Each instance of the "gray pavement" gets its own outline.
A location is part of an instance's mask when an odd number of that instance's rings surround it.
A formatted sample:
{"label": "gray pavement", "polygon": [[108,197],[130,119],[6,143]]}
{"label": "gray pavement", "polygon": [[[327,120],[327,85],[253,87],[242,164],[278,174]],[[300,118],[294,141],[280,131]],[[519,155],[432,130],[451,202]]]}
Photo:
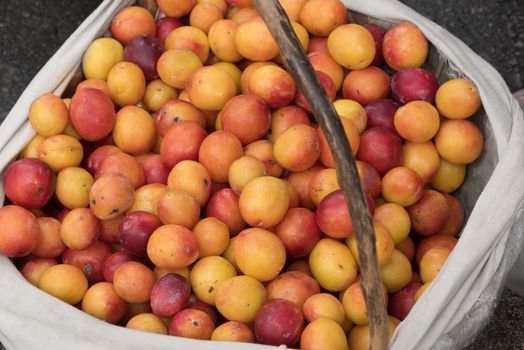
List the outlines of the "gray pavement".
{"label": "gray pavement", "polygon": [[[25,87],[38,70],[81,22],[101,2],[98,0],[1,0],[2,15],[0,19],[0,121],[3,119]],[[513,91],[524,88],[524,0],[403,0],[402,1],[443,26],[460,38],[474,50],[497,68]],[[506,289],[502,294],[498,305],[491,320],[479,334],[475,342],[466,349],[524,349],[524,299]]]}

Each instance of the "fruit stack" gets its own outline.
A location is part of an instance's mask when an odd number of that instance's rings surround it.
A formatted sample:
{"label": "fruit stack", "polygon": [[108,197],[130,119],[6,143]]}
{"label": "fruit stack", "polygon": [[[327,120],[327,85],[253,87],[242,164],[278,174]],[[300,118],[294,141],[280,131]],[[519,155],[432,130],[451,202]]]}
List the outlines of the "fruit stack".
{"label": "fruit stack", "polygon": [[[13,259],[25,278],[33,285],[99,319],[138,330],[192,338],[296,346],[306,349],[368,349],[370,337],[366,308],[360,284],[358,250],[347,205],[338,184],[334,160],[325,136],[315,123],[309,105],[282,63],[277,45],[250,0],[157,0],[159,11],[156,17],[140,6],[125,7],[113,18],[109,35],[93,40],[82,57],[83,78],[71,98],[47,93],[35,99],[27,113],[36,135],[4,172],[3,185],[8,200],[0,211],[0,253]],[[464,182],[467,165],[477,160],[483,150],[483,134],[470,119],[482,106],[476,86],[465,77],[440,82],[425,65],[430,45],[416,25],[403,21],[386,30],[377,25],[349,23],[350,14],[340,0],[280,0],[328,97],[332,101],[357,162],[359,176],[373,219],[378,257],[388,304],[391,334],[439,272],[454,247],[465,217],[462,203],[451,194]]]}

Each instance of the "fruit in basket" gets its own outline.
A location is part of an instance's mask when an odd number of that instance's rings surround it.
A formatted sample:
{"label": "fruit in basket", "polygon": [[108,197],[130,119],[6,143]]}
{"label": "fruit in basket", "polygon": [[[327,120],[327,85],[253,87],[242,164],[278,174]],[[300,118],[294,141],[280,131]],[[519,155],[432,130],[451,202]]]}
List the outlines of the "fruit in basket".
{"label": "fruit in basket", "polygon": [[230,19],[223,19],[215,22],[210,28],[208,34],[210,48],[214,55],[223,61],[230,62],[238,62],[243,58],[237,49],[234,40],[235,34],[238,24]]}
{"label": "fruit in basket", "polygon": [[343,3],[337,0],[311,0],[304,3],[299,15],[299,20],[311,34],[318,36],[325,37],[329,36],[335,29],[348,21],[348,17],[347,10],[343,4]]}
{"label": "fruit in basket", "polygon": [[296,92],[296,85],[291,75],[283,69],[275,65],[265,65],[255,70],[251,75],[248,82],[248,90],[258,96],[268,104],[270,108],[278,108],[286,106],[294,99]]}
{"label": "fruit in basket", "polygon": [[99,90],[91,88],[85,88],[77,91],[72,98],[70,108],[70,116],[72,124],[74,128],[82,138],[88,141],[98,141],[109,135],[115,123],[116,115],[115,108],[113,103],[107,94]]}
{"label": "fruit in basket", "polygon": [[103,263],[112,253],[111,249],[107,243],[98,241],[81,250],[66,248],[62,255],[62,261],[67,264],[73,265],[79,267],[84,273],[90,283],[96,283],[104,280],[103,271]]}
{"label": "fruit in basket", "polygon": [[464,119],[469,117],[476,113],[479,108],[481,103],[479,93],[474,84],[469,80],[461,78],[457,78],[446,82],[437,90],[435,102],[440,113],[444,116],[451,119]]}
{"label": "fruit in basket", "polygon": [[400,22],[387,31],[383,40],[383,54],[385,62],[392,68],[398,71],[405,69],[421,67],[428,55],[429,45],[427,40],[424,35],[417,26],[409,22]]}
{"label": "fruit in basket", "polygon": [[345,77],[342,88],[344,98],[354,100],[362,105],[366,105],[372,102],[386,98],[387,98],[390,92],[390,79],[387,73],[381,69],[375,66],[370,66],[363,69],[353,70]]}
{"label": "fruit in basket", "polygon": [[423,142],[431,140],[435,135],[439,129],[440,123],[440,117],[437,109],[427,102],[423,101],[412,101],[399,108],[395,113],[394,120],[394,124],[397,131],[402,138],[410,142]]}
{"label": "fruit in basket", "polygon": [[386,288],[388,293],[392,293],[397,291],[403,288],[411,282],[412,278],[412,269],[411,264],[407,257],[398,250],[393,250],[390,260],[380,267],[380,272],[382,281]]}
{"label": "fruit in basket", "polygon": [[430,72],[422,68],[414,68],[402,70],[394,74],[391,80],[391,88],[394,99],[399,102],[405,104],[412,101],[419,100],[425,101],[431,103],[435,102],[435,95],[439,85],[436,77]]}
{"label": "fruit in basket", "polygon": [[166,39],[164,45],[167,50],[174,49],[181,49],[188,50],[196,54],[202,63],[205,63],[209,56],[209,42],[205,33],[201,30],[195,27],[189,26],[182,26],[171,32]]}
{"label": "fruit in basket", "polygon": [[203,66],[202,63],[197,55],[191,51],[184,49],[167,49],[160,57],[157,63],[157,69],[159,76],[165,83],[174,88],[183,89],[186,81],[191,74],[198,69]]}
{"label": "fruit in basket", "polygon": [[283,299],[291,302],[302,310],[304,302],[310,297],[319,293],[320,293],[320,287],[314,278],[304,272],[298,271],[288,271],[281,274],[268,284],[266,288],[268,293],[268,300],[279,299]]}
{"label": "fruit in basket", "polygon": [[149,258],[157,267],[169,269],[178,269],[188,266],[198,259],[198,241],[192,231],[182,226],[174,224],[167,224],[156,229],[150,237],[147,246],[147,254]]}
{"label": "fruit in basket", "polygon": [[171,32],[180,27],[183,26],[183,22],[179,18],[173,17],[164,17],[159,19],[157,23],[156,37],[159,39],[161,44],[164,44],[166,39]]}
{"label": "fruit in basket", "polygon": [[137,257],[145,257],[147,253],[146,250],[148,240],[154,230],[162,224],[158,216],[148,212],[142,211],[134,211],[124,216],[123,220],[120,222],[118,231],[123,250]]}
{"label": "fruit in basket", "polygon": [[87,79],[97,79],[106,80],[110,70],[115,64],[124,60],[124,47],[117,40],[107,37],[96,39],[90,44],[83,55],[82,64],[83,73]]}
{"label": "fruit in basket", "polygon": [[218,7],[213,4],[197,3],[192,10],[190,15],[189,20],[190,25],[203,31],[207,35],[211,26],[216,22],[224,18],[224,12]]}
{"label": "fruit in basket", "polygon": [[423,255],[420,261],[419,266],[420,274],[423,282],[426,283],[433,281],[442,267],[446,261],[451,252],[448,248],[431,248]]}
{"label": "fruit in basket", "polygon": [[26,280],[34,286],[38,287],[40,279],[44,272],[52,266],[58,265],[56,259],[48,258],[35,258],[22,265],[20,268],[20,272]]}
{"label": "fruit in basket", "polygon": [[338,99],[333,102],[333,106],[338,115],[342,118],[349,119],[357,129],[358,134],[360,134],[366,129],[367,125],[367,114],[364,108],[357,102],[353,100],[347,99]]}
{"label": "fruit in basket", "polygon": [[286,259],[286,254],[284,246],[278,237],[271,232],[261,228],[249,228],[240,232],[236,238],[233,248],[233,253],[235,257],[235,261],[240,270],[246,275],[253,277],[262,282],[270,281],[277,277],[283,269]]}
{"label": "fruit in basket", "polygon": [[58,298],[67,303],[73,305],[81,301],[85,294],[88,288],[88,281],[81,269],[75,266],[66,264],[57,264],[47,269],[41,277],[38,286],[39,288],[51,295]]}
{"label": "fruit in basket", "polygon": [[199,299],[208,305],[215,306],[215,298],[218,286],[224,281],[237,275],[237,273],[233,265],[224,258],[219,256],[210,256],[199,259],[193,266],[190,273],[190,281],[192,290]]}
{"label": "fruit in basket", "polygon": [[184,87],[192,103],[197,107],[203,110],[210,111],[220,111],[228,101],[236,95],[236,85],[228,73],[222,69],[214,66],[206,66],[198,69],[189,76],[185,83]]}
{"label": "fruit in basket", "polygon": [[113,277],[113,284],[118,295],[128,303],[143,303],[150,300],[151,292],[154,286],[155,280],[154,273],[146,266],[141,263],[133,261],[129,261],[120,265],[115,271]]}
{"label": "fruit in basket", "polygon": [[84,151],[81,143],[73,137],[63,134],[51,136],[42,141],[38,149],[38,158],[48,164],[53,171],[58,172],[65,168],[80,165]]}
{"label": "fruit in basket", "polygon": [[370,32],[364,26],[352,23],[342,25],[333,30],[329,35],[327,43],[329,53],[335,61],[344,67],[353,70],[365,68],[371,64],[375,56],[375,42]]}
{"label": "fruit in basket", "polygon": [[484,146],[484,141],[482,133],[475,124],[468,120],[445,120],[435,137],[435,145],[440,155],[445,159],[450,162],[458,164],[468,164],[473,162],[480,156]]}
{"label": "fruit in basket", "polygon": [[159,78],[156,69],[157,62],[163,52],[161,40],[154,36],[136,36],[125,46],[124,53],[124,60],[135,64],[139,66],[144,74],[147,81],[150,81]]}
{"label": "fruit in basket", "polygon": [[[358,130],[353,122],[348,118],[341,117],[340,120],[347,140],[350,146],[351,151],[354,155],[357,153],[360,146],[360,138]],[[326,137],[324,133],[319,126],[317,129],[320,147],[320,154],[319,159],[322,164],[327,167],[335,167],[335,160],[330,148]]]}
{"label": "fruit in basket", "polygon": [[256,61],[267,61],[275,58],[279,53],[279,49],[266,24],[262,19],[253,19],[240,24],[239,25],[236,30],[234,39],[235,45],[240,55],[249,60]]}
{"label": "fruit in basket", "polygon": [[117,105],[121,107],[129,105],[134,105],[141,101],[145,92],[146,84],[145,75],[138,65],[131,62],[124,61],[119,63],[112,68],[108,75],[107,80],[109,96]]}
{"label": "fruit in basket", "polygon": [[40,230],[36,245],[32,253],[39,258],[56,258],[60,256],[66,248],[60,236],[60,231],[61,223],[56,219],[49,217],[41,217],[37,219]]}
{"label": "fruit in basket", "polygon": [[267,302],[258,313],[254,321],[254,333],[257,340],[263,344],[274,345],[279,345],[283,344],[290,347],[297,343],[304,326],[304,319],[301,311],[299,307],[287,300],[281,299],[274,299]]}
{"label": "fruit in basket", "polygon": [[105,282],[100,282],[91,286],[87,291],[82,300],[82,310],[88,314],[110,323],[116,324],[121,320],[125,312],[125,301],[119,297],[111,283]]}
{"label": "fruit in basket", "polygon": [[[375,244],[377,255],[377,259],[379,266],[383,266],[388,263],[391,259],[394,252],[394,242],[393,238],[391,234],[385,226],[378,222],[373,222],[373,226],[375,234]],[[350,249],[351,252],[357,264],[360,265],[359,252],[357,245],[357,241],[354,235],[346,239],[346,243]]]}
{"label": "fruit in basket", "polygon": [[308,58],[314,70],[323,72],[329,76],[335,85],[335,89],[338,91],[342,85],[344,77],[344,73],[343,69],[328,53],[322,52],[312,52],[308,54]]}
{"label": "fruit in basket", "polygon": [[375,66],[380,66],[384,61],[382,50],[383,48],[383,39],[385,34],[385,30],[379,26],[374,24],[368,23],[363,25],[372,35],[375,42],[375,47],[376,51],[375,56],[371,64]]}
{"label": "fruit in basket", "polygon": [[132,155],[138,155],[146,153],[150,151],[156,141],[156,137],[155,124],[154,120],[147,112],[140,108],[135,106],[125,106],[116,113],[116,121],[112,133],[114,142],[116,146],[125,152]]}
{"label": "fruit in basket", "polygon": [[311,210],[304,208],[290,208],[280,222],[275,228],[275,233],[283,243],[285,247],[288,256],[293,257],[301,257],[307,255],[313,248],[320,238],[321,234],[320,230],[316,222],[315,214]]}
{"label": "fruit in basket", "polygon": [[232,236],[234,236],[248,226],[242,217],[239,206],[239,198],[233,190],[229,188],[225,188],[218,191],[210,197],[206,209],[206,216],[210,217],[214,217],[226,224]]}
{"label": "fruit in basket", "polygon": [[406,141],[403,146],[403,155],[402,166],[412,169],[422,177],[424,183],[429,183],[434,177],[438,171],[440,162],[440,157],[435,144],[431,141],[421,142],[415,143]]}
{"label": "fruit in basket", "polygon": [[99,224],[96,216],[89,208],[75,208],[67,213],[63,218],[60,229],[60,235],[65,245],[72,249],[79,250],[87,248],[95,242],[99,235]]}
{"label": "fruit in basket", "polygon": [[303,124],[298,124],[289,128],[280,135],[276,140],[274,144],[274,156],[279,165],[290,171],[302,171],[311,167],[318,159],[321,153],[319,139],[317,132],[313,127]]}
{"label": "fruit in basket", "polygon": [[387,172],[382,179],[382,190],[381,192],[384,199],[391,203],[395,203],[405,207],[412,205],[419,201],[423,195],[424,189],[424,183],[422,178],[412,169],[405,167],[395,167]]}
{"label": "fruit in basket", "polygon": [[38,237],[40,233],[40,229],[37,221],[33,214],[25,208],[15,205],[8,205],[0,209],[0,221],[3,225],[0,225],[0,252],[7,257],[22,257],[31,253],[36,246]]}
{"label": "fruit in basket", "polygon": [[240,275],[228,279],[221,283],[218,287],[215,298],[215,304],[217,309],[227,320],[248,323],[254,321],[256,315],[260,309],[267,301],[267,292],[263,285],[253,277],[245,275]]}
{"label": "fruit in basket", "polygon": [[450,207],[444,195],[434,190],[425,190],[419,201],[412,205],[406,208],[410,216],[412,224],[412,229],[418,234],[424,236],[429,236],[437,233],[443,229],[449,219],[450,213]]}
{"label": "fruit in basket", "polygon": [[342,327],[338,323],[331,319],[321,317],[310,322],[304,329],[300,338],[300,348],[304,350],[325,349],[348,349],[347,341],[345,333]]}
{"label": "fruit in basket", "polygon": [[334,292],[344,290],[356,279],[357,269],[356,263],[348,247],[339,241],[329,238],[323,238],[314,247],[309,256],[309,266],[314,277],[322,288]]}
{"label": "fruit in basket", "polygon": [[151,298],[150,302],[153,313],[157,316],[163,318],[169,318],[185,308],[189,300],[191,289],[187,279],[177,274],[169,273],[156,281],[151,292]]}
{"label": "fruit in basket", "polygon": [[381,176],[391,169],[401,164],[402,158],[402,144],[399,137],[398,137],[386,127],[379,126],[375,127],[369,128],[360,136],[360,143],[358,151],[356,155],[357,159],[366,162],[375,168]]}
{"label": "fruit in basket", "polygon": [[68,110],[61,98],[52,94],[45,94],[34,100],[29,109],[29,120],[33,129],[34,129],[37,134],[46,137],[62,133],[65,129],[69,121]]}
{"label": "fruit in basket", "polygon": [[137,6],[130,6],[122,9],[114,18],[111,23],[111,33],[115,39],[116,39],[124,45],[126,45],[135,37],[143,35],[148,35],[152,36],[155,35],[156,29],[156,21],[150,12],[144,8]]}
{"label": "fruit in basket", "polygon": [[[254,93],[250,93],[232,97],[223,107],[221,113],[221,122],[222,130],[230,132],[236,136],[241,141],[242,145],[246,145],[262,138],[268,130],[270,123],[271,112],[268,104],[259,96]],[[265,66],[261,68],[272,67],[273,66]]]}
{"label": "fruit in basket", "polygon": [[220,341],[230,341],[239,342],[254,343],[254,338],[253,331],[249,327],[243,323],[234,321],[227,321],[216,327],[211,336],[211,340]]}
{"label": "fruit in basket", "polygon": [[170,128],[163,138],[160,149],[160,153],[164,166],[170,169],[179,162],[185,160],[198,160],[199,150],[204,139],[206,139],[207,134],[203,128],[196,123],[185,121],[177,123]]}
{"label": "fruit in basket", "polygon": [[103,220],[114,218],[121,215],[133,204],[134,190],[132,182],[126,177],[117,173],[109,173],[102,176],[95,181],[91,189],[89,197],[90,209],[97,218]]}
{"label": "fruit in basket", "polygon": [[179,336],[196,339],[209,340],[214,329],[214,324],[210,316],[204,312],[198,309],[188,308],[180,311],[173,316],[169,325],[169,335]]}
{"label": "fruit in basket", "polygon": [[43,206],[50,200],[53,193],[55,183],[55,179],[52,169],[44,162],[38,159],[26,158],[15,161],[8,166],[4,172],[3,177],[3,186],[6,196],[15,204],[28,209],[38,208]]}
{"label": "fruit in basket", "polygon": [[163,320],[151,313],[142,313],[136,315],[129,320],[126,325],[127,328],[138,330],[146,332],[162,334],[167,334],[167,329],[166,325]]}

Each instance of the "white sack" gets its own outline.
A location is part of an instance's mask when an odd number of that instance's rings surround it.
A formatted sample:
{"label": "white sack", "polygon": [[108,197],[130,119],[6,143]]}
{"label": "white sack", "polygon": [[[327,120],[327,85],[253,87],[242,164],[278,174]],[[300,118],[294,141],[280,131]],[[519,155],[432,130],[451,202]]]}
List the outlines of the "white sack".
{"label": "white sack", "polygon": [[[417,24],[427,37],[454,66],[475,82],[479,89],[488,120],[478,120],[486,137],[487,151],[480,161],[468,169],[468,179],[459,195],[466,207],[472,209],[460,240],[438,277],[398,328],[392,341],[391,348],[399,350],[441,348],[457,348],[468,344],[490,316],[508,273],[523,245],[522,228],[523,223],[522,206],[524,190],[524,179],[521,175],[524,163],[524,116],[499,74],[465,45],[442,28],[396,1],[390,0],[345,0],[347,7],[351,10],[389,22],[407,20]],[[9,350],[50,349],[111,349],[115,350],[150,349],[278,349],[274,347],[251,344],[206,342],[139,332],[104,323],[52,297],[32,286],[24,279],[7,258],[0,256],[0,340]],[[4,169],[34,134],[26,118],[30,103],[41,94],[51,91],[60,96],[80,62],[82,54],[92,40],[103,33],[118,10],[132,3],[132,0],[105,0],[100,6],[73,34],[41,70],[26,89],[0,128],[0,169]],[[485,183],[484,189],[474,186],[479,183]],[[0,200],[4,196],[0,185]]]}

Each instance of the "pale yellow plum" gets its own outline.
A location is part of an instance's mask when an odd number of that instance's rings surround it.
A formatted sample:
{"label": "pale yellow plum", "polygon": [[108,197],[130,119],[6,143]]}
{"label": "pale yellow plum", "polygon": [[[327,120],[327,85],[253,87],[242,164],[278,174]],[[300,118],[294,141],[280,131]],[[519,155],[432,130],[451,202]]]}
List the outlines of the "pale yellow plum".
{"label": "pale yellow plum", "polygon": [[329,238],[324,238],[317,243],[309,255],[309,264],[313,275],[321,287],[332,292],[344,290],[355,281],[357,273],[357,265],[348,247],[344,244],[336,240]]}
{"label": "pale yellow plum", "polygon": [[311,0],[304,3],[299,14],[299,20],[311,34],[318,36],[327,37],[335,29],[348,21],[347,9],[341,1],[337,0]]}
{"label": "pale yellow plum", "polygon": [[484,138],[482,133],[476,125],[470,121],[465,119],[459,119],[455,120],[447,120],[443,122],[435,137],[435,145],[438,152],[443,158],[450,162],[458,164],[468,164],[473,162],[480,157],[484,146]]}
{"label": "pale yellow plum", "polygon": [[453,79],[446,82],[439,87],[436,94],[435,101],[437,107],[440,113],[444,116],[451,119],[464,119],[473,116],[480,107],[481,103],[479,93],[474,83],[467,79],[461,78]]}
{"label": "pale yellow plum", "polygon": [[193,228],[193,231],[199,243],[199,256],[202,257],[220,255],[226,251],[230,242],[230,233],[228,227],[218,219],[213,217],[206,217],[198,222]]}
{"label": "pale yellow plum", "polygon": [[412,169],[423,179],[424,183],[429,183],[434,177],[437,174],[441,157],[440,156],[438,150],[432,141],[428,141],[417,143],[409,142],[405,142],[403,146],[402,166]]}
{"label": "pale yellow plum", "polygon": [[217,309],[227,320],[248,323],[254,321],[256,315],[260,309],[267,300],[267,294],[263,285],[253,277],[245,275],[240,275],[228,279],[221,283],[218,287],[215,298],[215,305]]}
{"label": "pale yellow plum", "polygon": [[449,162],[443,158],[441,158],[439,163],[439,167],[437,173],[433,178],[430,183],[433,188],[439,191],[449,193],[453,192],[461,186],[465,178],[466,172],[466,165],[462,164],[457,164]]}
{"label": "pale yellow plum", "polygon": [[[184,89],[185,83],[186,81],[192,73],[203,66],[203,65],[198,56],[191,51],[183,49],[171,49],[165,51],[160,57],[157,63],[157,70],[161,80],[173,88]],[[181,100],[182,96],[178,96]]]}
{"label": "pale yellow plum", "polygon": [[367,114],[365,110],[362,105],[357,102],[353,100],[347,99],[339,99],[333,102],[333,106],[339,117],[349,119],[353,123],[357,130],[360,135],[366,128],[367,122]]}
{"label": "pale yellow plum", "polygon": [[239,62],[243,57],[237,50],[234,40],[235,34],[238,24],[234,21],[230,19],[223,19],[215,22],[211,27],[208,34],[210,48],[214,55],[224,62]]}
{"label": "pale yellow plum", "polygon": [[337,173],[335,168],[325,168],[317,171],[311,178],[309,182],[309,196],[314,204],[318,206],[322,199],[331,193],[341,188],[338,182]]}
{"label": "pale yellow plum", "polygon": [[351,23],[353,24],[343,24],[332,31],[328,38],[327,45],[330,54],[336,62],[346,68],[353,69],[362,69],[370,65],[374,58],[376,49],[374,40],[371,34],[367,29],[360,25]]}
{"label": "pale yellow plum", "polygon": [[245,274],[253,277],[262,282],[273,280],[283,269],[286,259],[286,253],[284,245],[276,235],[271,232],[261,228],[250,228],[240,232],[236,239],[233,247],[233,251],[236,263],[241,271]]}
{"label": "pale yellow plum", "polygon": [[383,284],[386,286],[388,293],[393,293],[400,290],[406,286],[411,282],[412,278],[412,271],[411,264],[407,257],[404,254],[397,250],[393,250],[390,260],[385,264],[380,267],[380,272]]}
{"label": "pale yellow plum", "polygon": [[88,47],[83,56],[82,63],[82,67],[84,75],[87,79],[99,79],[106,80],[110,70],[112,69],[114,65],[124,60],[124,47],[117,40],[107,37],[95,39]]}
{"label": "pale yellow plum", "polygon": [[124,61],[117,64],[110,70],[107,79],[108,89],[110,98],[119,106],[134,105],[141,101],[144,95],[146,87],[146,82],[144,74],[138,65],[133,63]]}
{"label": "pale yellow plum", "polygon": [[156,79],[148,83],[145,90],[143,101],[148,110],[154,112],[158,111],[163,104],[168,101],[172,99],[176,99],[178,95],[177,90],[167,84],[160,79]]}
{"label": "pale yellow plum", "polygon": [[250,155],[246,155],[239,158],[232,163],[229,169],[229,173],[228,180],[231,188],[239,195],[244,187],[252,180],[258,177],[267,175],[264,163],[260,160]]}
{"label": "pale yellow plum", "polygon": [[289,207],[289,192],[285,183],[280,179],[270,176],[261,176],[250,181],[243,189],[239,198],[239,205],[241,214],[244,220],[250,225],[255,227],[270,228],[278,224],[283,218]]}
{"label": "pale yellow plum", "polygon": [[207,256],[209,257],[204,257],[197,261],[191,269],[189,280],[193,291],[200,300],[210,305],[215,305],[215,298],[218,287],[222,282],[237,275],[236,271],[233,265],[224,258],[219,256]]}
{"label": "pale yellow plum", "polygon": [[206,66],[198,69],[189,76],[185,83],[184,87],[192,103],[197,107],[204,110],[215,111],[222,109],[227,102],[236,95],[236,87],[235,83],[229,74],[222,69],[212,66]]}
{"label": "pale yellow plum", "polygon": [[373,220],[382,224],[391,234],[396,245],[397,244],[403,241],[408,237],[411,227],[411,223],[408,212],[400,205],[395,203],[385,203],[375,209],[375,212],[373,216]]}
{"label": "pale yellow plum", "polygon": [[69,114],[68,109],[61,98],[52,94],[48,93],[39,97],[32,102],[29,111],[29,120],[32,127],[35,132],[44,137],[48,137],[62,133],[65,129],[69,121]]}

